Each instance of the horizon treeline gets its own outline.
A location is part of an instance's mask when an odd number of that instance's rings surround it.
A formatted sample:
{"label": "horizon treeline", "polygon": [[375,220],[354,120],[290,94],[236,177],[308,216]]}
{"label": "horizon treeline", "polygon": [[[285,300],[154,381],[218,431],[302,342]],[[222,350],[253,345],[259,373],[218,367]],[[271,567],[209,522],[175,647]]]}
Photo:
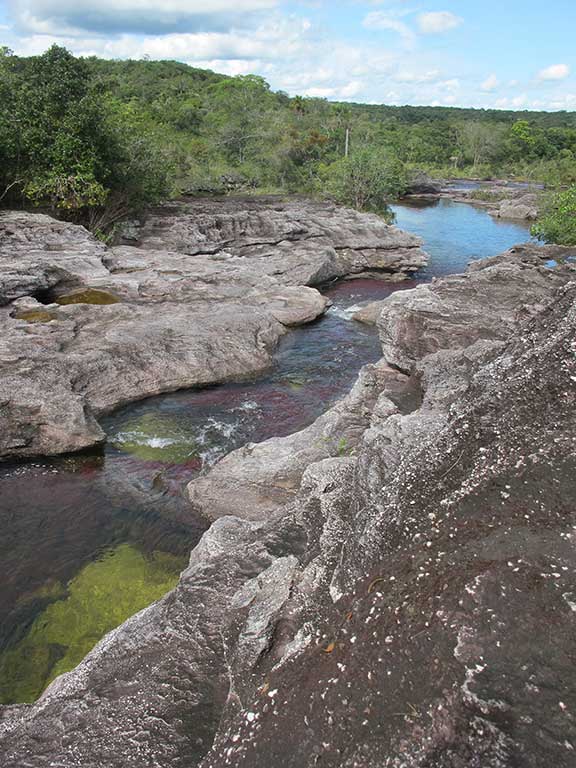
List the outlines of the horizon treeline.
{"label": "horizon treeline", "polygon": [[128,213],[177,193],[235,191],[303,193],[328,195],[362,209],[380,209],[408,188],[412,175],[423,171],[432,176],[516,177],[558,188],[576,183],[576,112],[520,112],[439,107],[390,106],[331,102],[272,91],[264,79],[252,75],[229,77],[174,61],[108,60],[75,57],[65,49],[54,45],[44,55],[24,58],[14,55],[8,48],[0,48],[0,199],[4,206],[35,204],[56,209],[102,232]]}

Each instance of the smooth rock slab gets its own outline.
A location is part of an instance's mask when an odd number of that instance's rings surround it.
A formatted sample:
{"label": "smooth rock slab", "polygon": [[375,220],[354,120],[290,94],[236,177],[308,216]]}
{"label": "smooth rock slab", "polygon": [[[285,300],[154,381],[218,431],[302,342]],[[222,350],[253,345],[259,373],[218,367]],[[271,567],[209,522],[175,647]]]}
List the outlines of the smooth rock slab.
{"label": "smooth rock slab", "polygon": [[73,288],[107,276],[107,271],[102,262],[102,257],[106,250],[105,246],[97,240],[83,227],[56,220],[46,215],[15,211],[0,211],[0,305],[5,304],[19,297],[45,291],[59,285]]}
{"label": "smooth rock slab", "polygon": [[[330,302],[309,286],[372,267],[390,276],[410,272],[427,262],[418,239],[387,225],[378,217],[305,200],[290,202],[228,199],[168,205],[151,214],[138,235],[141,247],[120,245],[109,250],[83,228],[34,213],[8,212],[0,213],[0,304],[8,304],[0,310],[0,458],[65,453],[98,444],[105,439],[95,417],[126,402],[182,388],[212,384],[264,371],[271,365],[274,348],[287,329],[313,320],[322,314]],[[137,236],[133,225],[130,243]]]}

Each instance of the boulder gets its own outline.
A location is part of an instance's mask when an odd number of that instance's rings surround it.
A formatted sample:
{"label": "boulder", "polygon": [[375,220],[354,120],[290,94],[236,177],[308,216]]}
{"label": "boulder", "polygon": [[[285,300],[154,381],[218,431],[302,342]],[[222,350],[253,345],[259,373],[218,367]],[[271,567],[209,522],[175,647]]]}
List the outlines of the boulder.
{"label": "boulder", "polygon": [[419,196],[423,195],[427,196],[440,194],[444,188],[444,184],[441,180],[433,179],[424,172],[419,171],[414,173],[409,182],[406,194],[415,196]]}
{"label": "boulder", "polygon": [[19,297],[45,293],[56,286],[72,288],[107,277],[108,273],[102,262],[102,257],[106,250],[104,244],[98,241],[83,227],[56,220],[43,214],[35,214],[19,211],[0,211],[0,306]]}
{"label": "boulder", "polygon": [[497,218],[525,220],[529,221],[533,221],[537,219],[539,214],[539,196],[535,194],[525,194],[515,198],[501,200],[498,208],[490,213]]}
{"label": "boulder", "polygon": [[374,301],[362,307],[351,316],[356,321],[368,325],[376,325],[384,304],[384,300],[380,301]]}
{"label": "boulder", "polygon": [[378,320],[378,326],[385,359],[404,370],[410,370],[415,361],[438,350],[466,346],[481,338],[501,340],[507,338],[517,321],[519,313],[528,314],[537,310],[549,300],[555,289],[575,274],[574,264],[563,263],[552,269],[545,265],[561,253],[569,253],[569,249],[555,246],[543,247],[527,244],[512,249],[503,255],[474,262],[466,273],[446,277],[407,291],[395,293],[386,300]]}

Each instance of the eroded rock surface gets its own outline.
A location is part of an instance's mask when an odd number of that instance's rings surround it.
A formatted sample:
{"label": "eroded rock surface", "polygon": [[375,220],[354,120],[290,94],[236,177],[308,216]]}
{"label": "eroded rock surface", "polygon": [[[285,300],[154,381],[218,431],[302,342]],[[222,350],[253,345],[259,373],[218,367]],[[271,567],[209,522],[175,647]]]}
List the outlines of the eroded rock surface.
{"label": "eroded rock surface", "polygon": [[353,455],[360,439],[368,426],[378,399],[384,393],[390,400],[390,412],[410,409],[418,400],[417,386],[404,374],[390,367],[383,360],[378,364],[366,366],[361,372],[355,385],[349,394],[308,427],[288,437],[271,439],[256,444],[250,443],[232,452],[218,462],[208,475],[199,477],[189,484],[188,493],[193,509],[204,517],[212,520],[231,513],[244,519],[265,519],[268,512],[293,499],[299,489],[303,474],[311,464],[332,457]]}
{"label": "eroded rock surface", "polygon": [[225,198],[218,200],[193,200],[188,203],[165,207],[150,214],[138,229],[131,228],[130,238],[137,238],[140,246],[147,249],[162,248],[188,254],[219,254],[221,259],[233,256],[250,262],[257,260],[259,272],[279,278],[284,285],[314,285],[351,274],[377,271],[390,278],[415,271],[426,264],[426,257],[420,248],[422,241],[415,236],[388,225],[377,215],[362,213],[332,204],[304,199],[271,198]]}
{"label": "eroded rock surface", "polygon": [[384,302],[378,325],[385,359],[402,369],[409,370],[413,363],[427,354],[443,349],[464,347],[481,338],[501,340],[507,338],[515,326],[520,312],[527,315],[540,309],[549,299],[555,289],[564,283],[573,272],[570,264],[558,270],[546,267],[547,262],[570,255],[574,250],[557,246],[537,246],[529,243],[517,246],[502,255],[473,262],[466,273],[448,276],[410,291],[394,294]]}
{"label": "eroded rock surface", "polygon": [[499,205],[496,211],[490,212],[498,218],[515,219],[533,221],[538,218],[540,201],[537,195],[528,193],[515,198],[502,200]]}
{"label": "eroded rock surface", "polygon": [[329,302],[311,285],[369,268],[389,277],[415,270],[427,261],[418,239],[385,224],[377,217],[313,202],[236,201],[229,200],[170,205],[155,211],[141,228],[131,226],[140,247],[122,245],[108,249],[84,229],[40,214],[9,212],[0,214],[0,389],[0,458],[62,453],[92,446],[105,439],[96,417],[128,401],[182,388],[210,384],[261,372],[271,365],[274,347],[288,328],[312,321],[324,312]]}
{"label": "eroded rock surface", "polygon": [[[404,374],[380,364],[364,370],[353,393],[309,430],[234,454],[213,473],[215,494],[229,477],[236,492],[221,503],[251,519],[218,518],[195,550],[177,589],[106,637],[77,669],[55,681],[35,706],[0,708],[0,763],[12,766],[149,766],[262,768],[266,766],[354,768],[539,768],[544,764],[572,768],[576,744],[576,687],[572,679],[576,614],[575,496],[576,492],[576,284],[571,263],[557,265],[548,278],[541,267],[550,252],[522,249],[474,266],[456,292],[453,277],[433,284],[433,299],[415,301],[422,288],[391,297],[395,322],[423,329],[424,343],[413,353],[411,334],[385,335],[386,352],[402,362]],[[351,425],[352,451],[315,454],[314,440],[324,425]],[[470,323],[483,320],[477,306],[502,307],[499,323],[479,322],[477,331],[462,332],[463,291],[471,308]],[[289,475],[291,496],[269,499],[267,485]],[[528,272],[532,275],[534,294],[526,293]],[[208,475],[203,489],[212,503]]]}

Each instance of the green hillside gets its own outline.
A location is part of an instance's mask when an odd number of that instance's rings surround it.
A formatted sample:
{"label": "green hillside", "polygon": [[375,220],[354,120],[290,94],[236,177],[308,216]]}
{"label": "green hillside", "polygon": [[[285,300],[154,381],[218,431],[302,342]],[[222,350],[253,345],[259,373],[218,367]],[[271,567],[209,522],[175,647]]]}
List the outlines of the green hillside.
{"label": "green hillside", "polygon": [[415,168],[436,175],[513,176],[561,186],[576,182],[576,113],[519,112],[431,107],[343,104],[273,92],[262,78],[254,76],[227,77],[172,61],[115,61],[77,58],[55,46],[41,56],[22,58],[0,48],[0,194],[3,204],[47,204],[81,218],[96,230],[106,231],[126,212],[182,191],[222,191],[239,190],[326,193],[362,208],[381,208],[386,200],[401,193]]}

